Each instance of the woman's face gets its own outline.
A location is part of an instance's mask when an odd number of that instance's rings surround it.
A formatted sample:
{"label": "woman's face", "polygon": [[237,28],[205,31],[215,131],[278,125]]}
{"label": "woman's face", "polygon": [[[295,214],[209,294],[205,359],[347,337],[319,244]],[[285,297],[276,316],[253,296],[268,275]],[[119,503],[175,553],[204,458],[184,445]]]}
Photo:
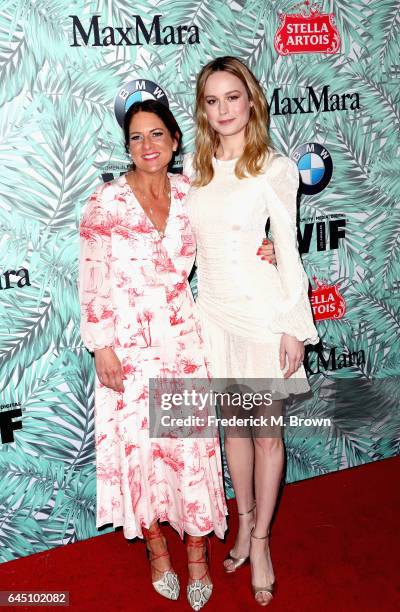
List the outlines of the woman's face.
{"label": "woman's face", "polygon": [[204,95],[205,110],[209,124],[220,136],[232,136],[237,134],[244,133],[245,128],[249,120],[251,105],[245,86],[239,78],[229,72],[221,71],[216,71],[209,76],[205,84]]}
{"label": "woman's face", "polygon": [[148,173],[154,174],[162,170],[166,169],[178,145],[177,138],[172,138],[169,131],[161,119],[155,113],[140,111],[132,117],[129,128],[129,151],[137,170]]}

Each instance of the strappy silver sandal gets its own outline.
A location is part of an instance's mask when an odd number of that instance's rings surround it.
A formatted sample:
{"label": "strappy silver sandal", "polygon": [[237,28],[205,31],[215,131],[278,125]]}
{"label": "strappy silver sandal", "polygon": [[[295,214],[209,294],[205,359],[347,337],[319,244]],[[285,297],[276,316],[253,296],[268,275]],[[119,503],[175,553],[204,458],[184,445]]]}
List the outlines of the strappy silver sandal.
{"label": "strappy silver sandal", "polygon": [[[273,582],[267,585],[261,587],[256,585],[252,584],[252,589],[254,597],[256,601],[260,606],[264,607],[270,604],[274,594],[275,584],[275,580]],[[270,594],[269,600],[261,602],[256,596],[263,593]],[[253,535],[254,527],[251,534],[251,538],[263,540],[267,539],[269,537],[269,533],[263,537]]]}

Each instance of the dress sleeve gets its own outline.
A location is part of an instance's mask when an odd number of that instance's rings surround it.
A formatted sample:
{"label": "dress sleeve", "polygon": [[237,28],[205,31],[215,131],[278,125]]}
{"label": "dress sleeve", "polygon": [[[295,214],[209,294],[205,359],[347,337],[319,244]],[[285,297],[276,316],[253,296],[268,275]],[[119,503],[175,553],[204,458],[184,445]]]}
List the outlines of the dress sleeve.
{"label": "dress sleeve", "polygon": [[193,181],[195,177],[194,176],[195,174],[193,166],[193,155],[192,153],[188,153],[184,155],[183,160],[183,175],[185,175],[189,180],[191,182]]}
{"label": "dress sleeve", "polygon": [[285,333],[295,337],[306,344],[316,344],[319,340],[317,331],[314,324],[308,293],[309,282],[301,261],[298,249],[296,223],[296,200],[299,183],[299,178],[296,164],[286,157],[279,157],[272,162],[271,169],[266,172],[267,184],[267,199],[273,240],[283,297],[272,325],[272,331],[276,333]]}
{"label": "dress sleeve", "polygon": [[114,330],[115,318],[111,290],[111,230],[114,224],[113,214],[104,207],[103,200],[103,193],[106,186],[101,186],[93,193],[88,202],[80,223],[80,241],[79,294],[81,313],[81,323],[80,328],[82,340],[87,348],[92,351],[114,345]]}

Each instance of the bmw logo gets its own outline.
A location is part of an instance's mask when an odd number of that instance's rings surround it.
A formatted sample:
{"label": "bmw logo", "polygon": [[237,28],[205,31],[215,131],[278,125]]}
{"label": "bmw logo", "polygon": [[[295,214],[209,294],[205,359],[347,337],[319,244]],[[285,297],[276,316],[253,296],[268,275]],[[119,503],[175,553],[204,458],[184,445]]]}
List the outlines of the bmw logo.
{"label": "bmw logo", "polygon": [[126,112],[134,103],[143,101],[149,99],[154,99],[162,103],[168,107],[169,105],[167,97],[165,93],[159,85],[151,81],[143,79],[136,79],[124,85],[118,93],[115,99],[114,110],[116,118],[120,126],[123,127],[124,116]]}
{"label": "bmw logo", "polygon": [[325,189],[329,183],[331,179],[333,171],[333,164],[331,156],[326,148],[317,143],[305,143],[296,148],[291,157],[297,164],[300,175],[300,188],[302,193],[308,195],[313,195],[319,193]]}

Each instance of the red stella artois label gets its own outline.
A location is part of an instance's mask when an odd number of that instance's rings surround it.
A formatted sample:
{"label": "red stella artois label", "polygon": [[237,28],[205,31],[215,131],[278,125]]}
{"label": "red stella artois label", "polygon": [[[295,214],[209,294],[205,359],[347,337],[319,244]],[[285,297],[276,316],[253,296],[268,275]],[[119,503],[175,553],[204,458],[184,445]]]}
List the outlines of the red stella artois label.
{"label": "red stella artois label", "polygon": [[339,284],[329,285],[324,282],[320,282],[316,277],[312,277],[316,286],[311,292],[310,300],[314,316],[316,321],[331,319],[338,319],[343,317],[346,311],[346,306],[345,301],[339,290]]}
{"label": "red stella artois label", "polygon": [[312,53],[320,53],[333,54],[338,52],[340,47],[340,36],[335,23],[334,14],[321,13],[318,8],[309,7],[310,2],[305,2],[306,7],[302,9],[299,13],[289,14],[279,13],[281,24],[276,33],[274,40],[274,46],[277,52],[281,55]]}

